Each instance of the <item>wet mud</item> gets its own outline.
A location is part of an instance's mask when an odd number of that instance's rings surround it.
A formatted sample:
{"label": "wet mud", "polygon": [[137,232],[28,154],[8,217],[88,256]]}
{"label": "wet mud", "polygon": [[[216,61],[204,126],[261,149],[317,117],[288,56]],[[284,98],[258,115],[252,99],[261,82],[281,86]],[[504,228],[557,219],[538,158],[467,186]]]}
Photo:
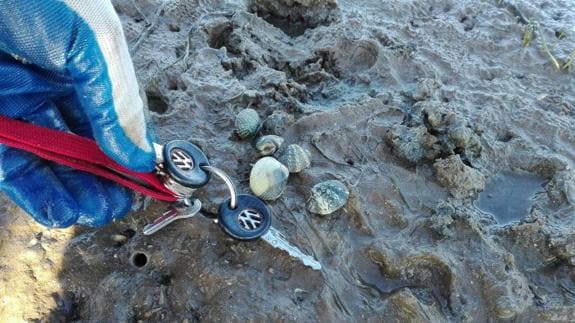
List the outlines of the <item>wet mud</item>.
{"label": "wet mud", "polygon": [[[311,152],[311,167],[289,176],[287,188],[279,199],[269,202],[275,225],[287,239],[322,262],[323,271],[314,271],[261,241],[239,243],[227,237],[210,219],[202,217],[179,221],[151,236],[143,236],[142,227],[159,215],[166,205],[148,200],[123,220],[98,230],[77,227],[51,231],[34,224],[24,213],[3,197],[0,206],[0,318],[11,320],[129,322],[293,321],[566,322],[575,320],[575,84],[573,70],[557,69],[540,42],[545,38],[556,60],[566,64],[575,46],[575,12],[568,1],[349,1],[345,0],[155,1],[116,1],[115,6],[121,17],[136,69],[160,143],[181,138],[199,145],[214,164],[233,176],[241,193],[249,193],[249,171],[259,157],[254,138],[242,139],[234,133],[234,118],[241,109],[253,108],[264,122],[258,135],[281,135],[287,144],[297,144]],[[350,191],[349,202],[341,209],[327,216],[311,215],[305,208],[312,186],[326,180],[341,180]],[[203,201],[203,215],[214,215],[227,194],[224,184],[213,181],[195,195]],[[525,47],[525,33],[535,20],[540,28]]]}

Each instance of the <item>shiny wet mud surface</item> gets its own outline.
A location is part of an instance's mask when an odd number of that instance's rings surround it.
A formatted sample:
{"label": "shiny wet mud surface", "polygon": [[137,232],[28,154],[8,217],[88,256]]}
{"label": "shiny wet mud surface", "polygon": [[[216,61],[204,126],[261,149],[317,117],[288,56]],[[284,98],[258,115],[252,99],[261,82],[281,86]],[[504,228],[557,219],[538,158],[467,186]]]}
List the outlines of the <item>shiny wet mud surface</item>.
{"label": "shiny wet mud surface", "polygon": [[[180,221],[149,237],[141,234],[142,227],[160,214],[166,205],[156,202],[101,230],[78,228],[51,231],[37,226],[9,201],[0,204],[0,317],[11,321],[41,319],[113,322],[160,321],[178,322],[248,320],[351,321],[571,321],[575,316],[575,162],[575,85],[572,71],[556,69],[541,44],[545,38],[555,58],[566,64],[575,46],[575,14],[568,2],[522,1],[404,1],[400,2],[300,0],[306,10],[284,4],[291,1],[205,1],[115,1],[161,143],[180,138],[200,145],[212,163],[234,177],[241,193],[249,193],[249,171],[258,158],[253,138],[241,140],[233,133],[235,114],[249,106],[266,120],[261,133],[281,135],[288,144],[297,143],[311,151],[312,166],[299,174],[290,174],[287,191],[277,200],[269,203],[276,226],[291,242],[320,261],[325,269],[316,272],[261,241],[236,243],[208,219],[201,217]],[[479,192],[489,194],[500,175],[514,173],[537,178],[536,190],[528,198],[529,207],[513,209],[513,221],[502,226],[497,217],[476,207]],[[312,185],[331,178],[344,182],[351,192],[347,206],[328,217],[309,214],[304,206]],[[213,180],[195,196],[203,200],[203,214],[214,214],[227,193],[224,184]],[[540,34],[525,48],[522,43],[529,20],[539,22]]]}

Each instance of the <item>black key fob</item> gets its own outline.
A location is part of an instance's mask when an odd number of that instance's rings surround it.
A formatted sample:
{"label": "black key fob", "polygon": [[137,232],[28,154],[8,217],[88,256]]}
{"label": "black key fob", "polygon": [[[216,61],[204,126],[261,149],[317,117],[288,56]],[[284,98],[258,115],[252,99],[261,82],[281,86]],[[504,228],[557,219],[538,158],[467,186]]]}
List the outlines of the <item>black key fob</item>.
{"label": "black key fob", "polygon": [[175,140],[166,144],[163,149],[163,153],[164,165],[172,179],[182,185],[193,189],[201,187],[207,184],[210,179],[210,173],[202,168],[202,166],[209,166],[209,161],[203,152],[195,145],[189,142],[182,140]]}
{"label": "black key fob", "polygon": [[251,240],[259,238],[267,232],[271,225],[271,215],[268,208],[262,200],[252,195],[243,194],[237,196],[237,206],[233,210],[230,205],[231,198],[221,204],[219,210],[219,224],[225,233],[234,238],[240,240]]}

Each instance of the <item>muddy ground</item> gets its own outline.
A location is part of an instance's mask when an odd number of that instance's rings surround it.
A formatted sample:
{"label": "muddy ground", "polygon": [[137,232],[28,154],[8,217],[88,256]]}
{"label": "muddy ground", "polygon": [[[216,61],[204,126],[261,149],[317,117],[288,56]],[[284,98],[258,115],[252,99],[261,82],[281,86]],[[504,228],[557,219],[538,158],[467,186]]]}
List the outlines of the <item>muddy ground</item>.
{"label": "muddy ground", "polygon": [[[234,242],[204,217],[181,221],[150,237],[140,230],[166,207],[160,202],[150,202],[121,221],[99,230],[78,227],[52,231],[34,224],[19,208],[0,196],[0,321],[190,322],[205,321],[303,321],[562,322],[575,320],[575,84],[569,61],[575,54],[575,10],[571,1],[496,1],[447,0],[427,1],[307,0],[191,1],[116,0],[115,5],[123,23],[141,85],[145,90],[160,142],[183,138],[201,146],[213,163],[233,176],[242,193],[249,193],[249,170],[258,158],[253,138],[241,140],[234,133],[234,116],[243,108],[253,107],[266,122],[261,134],[277,134],[310,150],[313,166],[299,174],[291,174],[285,194],[270,204],[276,225],[293,243],[322,262],[323,271],[314,271],[262,242]],[[343,181],[352,193],[346,207],[328,216],[311,215],[304,206],[311,186],[329,178]],[[204,214],[213,214],[227,192],[221,183],[213,181],[196,195],[204,202]]]}

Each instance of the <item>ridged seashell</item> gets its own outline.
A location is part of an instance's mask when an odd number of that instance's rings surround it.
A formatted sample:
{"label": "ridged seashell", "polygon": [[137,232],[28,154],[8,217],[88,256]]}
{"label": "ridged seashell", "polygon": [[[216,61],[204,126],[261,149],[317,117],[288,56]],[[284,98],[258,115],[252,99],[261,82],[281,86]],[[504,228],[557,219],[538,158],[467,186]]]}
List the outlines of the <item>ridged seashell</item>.
{"label": "ridged seashell", "polygon": [[257,112],[253,109],[248,108],[240,111],[236,117],[235,122],[235,130],[239,137],[244,138],[249,137],[255,135],[258,131],[261,125],[261,121]]}
{"label": "ridged seashell", "polygon": [[271,155],[275,153],[282,145],[284,141],[282,137],[274,135],[267,135],[259,138],[256,142],[256,148],[260,155],[265,156]]}
{"label": "ridged seashell", "polygon": [[323,215],[331,214],[345,205],[349,197],[349,191],[345,185],[341,182],[336,180],[331,180],[315,184],[311,191],[311,194],[307,201],[307,209],[312,213]]}
{"label": "ridged seashell", "polygon": [[291,144],[284,150],[278,155],[278,160],[287,167],[290,173],[296,173],[301,171],[311,165],[310,156],[310,152],[306,149],[296,144]]}
{"label": "ridged seashell", "polygon": [[263,129],[264,133],[279,135],[282,135],[285,131],[294,121],[294,116],[285,112],[281,110],[275,110],[271,115],[267,117],[263,123]]}
{"label": "ridged seashell", "polygon": [[286,187],[289,174],[288,168],[272,157],[264,157],[259,160],[256,163],[253,167],[250,174],[250,188],[255,195],[265,200],[272,200],[277,198],[282,194]]}

